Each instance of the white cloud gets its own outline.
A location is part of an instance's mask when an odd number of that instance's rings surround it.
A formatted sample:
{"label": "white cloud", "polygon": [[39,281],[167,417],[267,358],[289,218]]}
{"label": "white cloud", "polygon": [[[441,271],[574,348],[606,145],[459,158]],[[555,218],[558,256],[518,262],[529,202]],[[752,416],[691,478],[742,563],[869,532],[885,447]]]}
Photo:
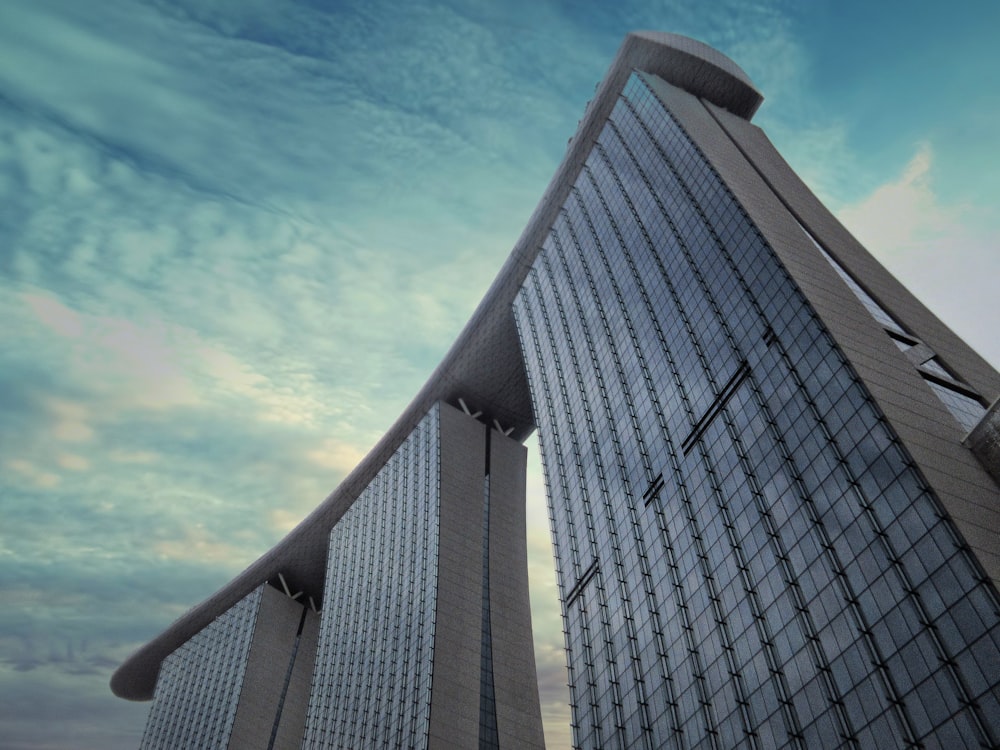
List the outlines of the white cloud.
{"label": "white cloud", "polygon": [[840,209],[839,217],[845,224],[853,228],[859,239],[868,247],[887,254],[903,254],[914,247],[937,241],[953,233],[961,219],[962,208],[942,207],[933,191],[931,176],[932,152],[930,144],[923,143],[898,178],[880,186],[860,202]]}
{"label": "white cloud", "polygon": [[[50,397],[44,400],[44,406],[53,420],[41,437],[41,441],[32,440],[26,435],[22,435],[22,439],[15,451],[27,452],[37,459],[43,457],[48,460],[54,443],[65,443],[86,444],[95,442],[95,431],[92,426],[92,416],[86,405],[63,399]],[[78,471],[88,469],[91,463],[85,458],[74,453],[64,451],[57,454],[55,463],[65,469]],[[77,446],[77,451],[83,446]]]}
{"label": "white cloud", "polygon": [[64,453],[59,453],[56,457],[56,463],[62,468],[73,471],[84,471],[90,468],[90,462],[86,459],[76,454]]}
{"label": "white cloud", "polygon": [[[23,303],[43,325],[65,341],[63,365],[71,368],[78,378],[88,381],[91,387],[135,408],[162,409],[199,403],[199,398],[184,365],[186,345],[192,336],[191,332],[155,321],[139,324],[125,319],[83,314],[47,294],[34,292],[21,293]],[[89,437],[90,428],[74,420],[65,420],[57,430],[57,437],[66,440],[80,440]]]}
{"label": "white cloud", "polygon": [[327,438],[316,448],[310,451],[305,455],[315,464],[322,467],[332,469],[345,475],[355,468],[364,456],[365,452],[357,447],[332,438]]}
{"label": "white cloud", "polygon": [[23,300],[39,320],[57,334],[64,337],[75,338],[83,335],[83,327],[79,314],[59,302],[51,297],[32,294],[24,294]]}
{"label": "white cloud", "polygon": [[935,191],[934,172],[934,150],[928,142],[920,145],[899,176],[880,186],[863,199],[840,210],[838,216],[863,244],[920,299],[994,365],[1000,364],[1000,346],[996,334],[996,322],[1000,317],[1000,297],[996,292],[996,279],[1000,277],[1000,230],[991,211],[987,216],[975,205],[945,202]]}
{"label": "white cloud", "polygon": [[17,476],[26,480],[40,488],[49,489],[57,486],[61,481],[58,475],[39,467],[33,462],[20,458],[10,458],[4,461],[4,466],[11,471]]}
{"label": "white cloud", "polygon": [[231,573],[235,573],[249,562],[247,549],[243,544],[228,542],[208,531],[202,523],[185,525],[169,538],[152,541],[152,550],[161,560],[180,561],[204,565],[219,566]]}
{"label": "white cloud", "polygon": [[151,464],[162,458],[157,454],[151,451],[131,450],[119,450],[108,451],[107,456],[111,461],[118,463],[133,464]]}

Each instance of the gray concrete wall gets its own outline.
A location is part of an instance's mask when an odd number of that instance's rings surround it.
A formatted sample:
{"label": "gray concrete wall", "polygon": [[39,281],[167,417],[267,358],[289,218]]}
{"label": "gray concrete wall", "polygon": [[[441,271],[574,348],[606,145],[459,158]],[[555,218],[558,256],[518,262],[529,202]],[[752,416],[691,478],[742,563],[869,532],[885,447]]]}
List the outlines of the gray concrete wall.
{"label": "gray concrete wall", "polygon": [[485,426],[460,411],[442,403],[440,407],[440,530],[437,603],[429,736],[429,748],[436,750],[478,747],[481,639],[482,565],[482,521],[486,451],[485,444]]}
{"label": "gray concrete wall", "polygon": [[544,744],[532,633],[527,568],[527,550],[525,509],[526,447],[494,430],[491,434],[489,557],[491,628],[494,684],[498,730],[501,748],[544,748]]}
{"label": "gray concrete wall", "polygon": [[289,683],[274,745],[274,750],[297,750],[301,748],[311,687],[312,677],[319,634],[319,615],[308,609],[306,616],[294,665]]}
{"label": "gray concrete wall", "polygon": [[788,270],[874,398],[995,585],[1000,585],[1000,489],[961,441],[964,434],[949,412],[924,382],[913,365],[893,343],[825,259],[818,254],[796,223],[803,224],[836,259],[867,287],[869,292],[906,327],[932,347],[948,365],[990,401],[1000,394],[1000,375],[929,311],[863,248],[798,178],[758,127],[654,78],[654,90],[709,159]]}
{"label": "gray concrete wall", "polygon": [[230,739],[229,747],[235,750],[267,750],[302,612],[302,605],[270,586],[264,585],[238,706]]}

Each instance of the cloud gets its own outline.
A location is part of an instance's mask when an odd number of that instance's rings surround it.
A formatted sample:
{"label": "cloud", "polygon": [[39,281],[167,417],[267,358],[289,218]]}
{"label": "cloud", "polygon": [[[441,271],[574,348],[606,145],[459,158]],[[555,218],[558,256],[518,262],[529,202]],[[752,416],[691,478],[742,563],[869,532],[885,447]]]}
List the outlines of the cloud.
{"label": "cloud", "polygon": [[909,289],[985,357],[995,364],[1000,363],[1000,349],[992,322],[1000,312],[994,281],[1000,273],[1000,234],[990,208],[989,216],[975,204],[944,202],[935,190],[934,149],[930,143],[921,143],[897,177],[879,186],[861,200],[842,207],[837,216],[876,257],[880,259]]}
{"label": "cloud", "polygon": [[[882,215],[916,213],[917,230],[877,238],[906,246],[888,261],[951,272],[927,238],[973,267],[998,245],[974,209],[944,203],[933,191],[933,150],[880,193],[852,145],[850,123],[809,97],[810,53],[780,4],[668,2],[581,9],[543,3],[299,3],[280,0],[69,3],[15,0],[4,5],[0,36],[0,304],[0,431],[3,534],[0,538],[0,732],[10,747],[135,747],[147,707],[118,701],[106,690],[109,671],[131,651],[275,543],[326,495],[393,422],[448,348],[521,231],[621,36],[629,27],[671,28],[719,45],[741,63],[769,97],[760,121],[819,192],[849,206],[845,218],[862,235]],[[570,746],[565,660],[541,475],[536,466],[529,477],[528,544],[538,669],[549,748]],[[966,288],[983,289],[996,272],[981,264]],[[857,200],[858,177],[872,188],[870,202]]]}
{"label": "cloud", "polygon": [[335,439],[326,438],[319,447],[308,452],[307,457],[316,464],[320,466],[334,469],[345,474],[349,472],[358,464],[365,454],[355,446],[343,443]]}
{"label": "cloud", "polygon": [[24,300],[35,315],[41,322],[59,335],[70,338],[79,337],[84,331],[78,314],[67,308],[56,300],[47,297],[34,295],[25,295]]}
{"label": "cloud", "polygon": [[[111,3],[103,14],[16,4],[10,11],[19,33],[0,34],[6,69],[0,83],[13,105],[136,170],[225,201],[234,200],[320,221],[388,207],[398,216],[426,217],[428,206],[451,200],[473,205],[477,215],[488,215],[492,208],[485,193],[461,189],[462,181],[490,165],[493,180],[516,181],[526,167],[544,180],[572,121],[561,101],[568,71],[575,86],[587,81],[569,59],[560,66],[541,65],[539,48],[445,5],[403,7],[378,1],[362,6],[323,7],[286,3],[240,5],[200,3],[130,5]],[[47,194],[54,186],[52,168],[36,149],[30,162],[47,177],[38,187]],[[61,183],[92,191],[92,178],[81,170],[57,176]],[[516,131],[494,127],[499,116],[518,119]],[[555,137],[541,139],[540,126]],[[403,23],[412,33],[397,35]]]}
{"label": "cloud", "polygon": [[41,488],[51,488],[57,486],[61,480],[59,476],[42,468],[31,462],[20,458],[11,458],[4,461],[4,466],[11,471],[35,485]]}
{"label": "cloud", "polygon": [[84,471],[90,468],[90,462],[86,459],[78,455],[66,453],[61,453],[56,456],[56,463],[61,467],[73,471]]}
{"label": "cloud", "polygon": [[94,431],[90,425],[91,415],[87,407],[82,404],[59,398],[47,398],[45,402],[45,407],[55,421],[51,430],[51,435],[54,441],[76,443],[87,442],[93,439]]}
{"label": "cloud", "polygon": [[[109,667],[100,657],[89,660],[85,657],[78,662],[81,668],[74,673],[38,665],[28,670],[19,669],[19,665],[0,665],[0,692],[5,698],[0,704],[0,724],[4,729],[4,749],[9,750],[61,750],[69,746],[84,749],[128,750],[139,746],[148,705],[117,700],[113,702],[103,699]],[[7,644],[0,642],[0,651],[7,653],[15,651],[21,644]]]}
{"label": "cloud", "polygon": [[854,229],[863,243],[884,253],[903,253],[912,246],[937,241],[953,231],[962,213],[962,207],[946,208],[940,205],[933,191],[931,171],[933,158],[931,145],[923,142],[898,178],[877,188],[861,202],[843,207],[839,212],[839,218]]}
{"label": "cloud", "polygon": [[242,545],[221,543],[215,535],[208,532],[203,523],[187,524],[179,534],[175,534],[172,538],[156,540],[152,545],[153,552],[162,560],[173,562],[186,561],[215,568],[219,567],[230,570],[234,574],[247,564],[246,548]]}

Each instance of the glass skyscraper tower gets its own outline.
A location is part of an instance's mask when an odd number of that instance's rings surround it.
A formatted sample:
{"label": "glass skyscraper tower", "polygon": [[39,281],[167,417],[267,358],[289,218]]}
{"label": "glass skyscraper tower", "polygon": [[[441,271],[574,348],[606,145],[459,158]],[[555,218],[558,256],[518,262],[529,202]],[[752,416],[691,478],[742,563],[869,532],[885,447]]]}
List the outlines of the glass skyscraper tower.
{"label": "glass skyscraper tower", "polygon": [[[225,686],[247,681],[240,660],[249,633],[229,607],[250,611],[256,586],[277,579],[322,603],[309,695],[282,703],[304,726],[305,747],[417,746],[522,747],[538,733],[517,734],[512,727],[537,721],[537,699],[518,702],[516,685],[532,681],[523,576],[523,463],[519,443],[538,428],[564,619],[575,745],[581,748],[1000,747],[1000,417],[1000,376],[883,269],[811,194],[750,119],[763,99],[738,65],[704,44],[670,34],[629,34],[588,109],[548,190],[499,277],[444,361],[394,427],[338,490],[285,541],[123,664],[111,684],[124,697],[149,698],[158,672],[169,702],[150,716],[158,731],[186,717],[173,689],[202,663],[184,655],[229,628],[239,634]],[[241,715],[228,692],[217,709]]]}
{"label": "glass skyscraper tower", "polygon": [[[630,76],[543,244],[514,305],[536,408],[563,599],[576,743],[582,747],[754,747],[995,746],[1000,718],[995,682],[998,629],[996,592],[873,395],[761,230],[689,131],[713,130],[719,151],[733,117],[652,75]],[[858,311],[877,304],[784,204],[785,216],[764,216],[792,235],[782,240],[833,283],[850,288]],[[986,410],[958,377],[923,364],[914,369],[931,395],[943,394],[938,415],[956,442]],[[878,305],[863,322],[891,355],[905,359],[892,343],[917,338]],[[731,140],[733,161],[744,158]]]}

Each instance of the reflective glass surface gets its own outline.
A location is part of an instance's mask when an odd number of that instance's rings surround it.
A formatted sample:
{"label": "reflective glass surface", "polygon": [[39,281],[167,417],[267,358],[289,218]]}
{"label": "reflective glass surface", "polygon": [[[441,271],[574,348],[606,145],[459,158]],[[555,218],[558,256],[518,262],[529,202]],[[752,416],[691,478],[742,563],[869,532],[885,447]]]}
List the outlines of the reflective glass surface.
{"label": "reflective glass surface", "polygon": [[[957,390],[934,380],[924,379],[966,432],[976,426],[986,413],[986,409],[980,402]],[[939,374],[938,369],[927,367],[929,363],[925,363],[923,367]]]}
{"label": "reflective glass surface", "polygon": [[880,412],[791,278],[706,159],[636,74],[619,100],[513,305],[539,427],[565,625],[576,748],[644,748],[994,746],[999,726],[1000,622],[995,594]]}
{"label": "reflective glass surface", "polygon": [[263,590],[260,586],[172,653],[162,662],[152,706],[141,745],[142,750],[175,750],[179,748],[224,748],[228,746],[242,687],[247,660]]}
{"label": "reflective glass surface", "polygon": [[932,358],[920,364],[920,368],[946,378],[952,378],[952,375],[938,362],[936,358]]}
{"label": "reflective glass surface", "polygon": [[439,456],[438,407],[433,407],[331,531],[319,641],[302,748],[426,748],[430,707],[437,582],[439,499]]}

